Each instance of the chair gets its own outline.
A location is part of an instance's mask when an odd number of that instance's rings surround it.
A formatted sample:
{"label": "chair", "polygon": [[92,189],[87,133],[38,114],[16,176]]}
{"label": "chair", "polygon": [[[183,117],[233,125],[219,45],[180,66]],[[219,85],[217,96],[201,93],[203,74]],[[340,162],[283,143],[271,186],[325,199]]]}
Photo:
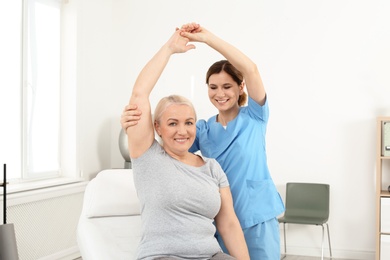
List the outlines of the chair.
{"label": "chair", "polygon": [[324,223],[327,228],[330,258],[332,258],[331,246],[328,221],[329,215],[329,207],[330,187],[328,184],[310,183],[286,183],[286,209],[283,217],[278,218],[279,223],[283,223],[284,231],[284,255],[282,259],[287,256],[286,235],[285,223],[293,224],[316,225],[322,225],[322,244],[321,259],[324,260]]}

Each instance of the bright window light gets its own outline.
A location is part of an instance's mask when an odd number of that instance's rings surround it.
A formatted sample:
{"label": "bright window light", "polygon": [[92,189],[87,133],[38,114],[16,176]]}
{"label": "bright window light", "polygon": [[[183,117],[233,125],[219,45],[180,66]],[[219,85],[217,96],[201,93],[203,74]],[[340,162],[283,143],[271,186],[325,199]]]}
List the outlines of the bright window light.
{"label": "bright window light", "polygon": [[28,62],[27,93],[27,156],[28,160],[27,167],[28,177],[49,173],[59,173],[59,134],[60,112],[60,6],[46,4],[38,2],[33,2],[29,7],[27,57]]}
{"label": "bright window light", "polygon": [[75,63],[75,22],[74,9],[71,5],[63,3],[59,0],[25,0],[21,1],[0,1],[0,31],[4,40],[0,41],[0,113],[1,117],[0,138],[0,165],[7,164],[7,178],[11,183],[59,177],[79,177],[76,162],[76,141],[75,124],[76,120],[75,103],[76,98]]}

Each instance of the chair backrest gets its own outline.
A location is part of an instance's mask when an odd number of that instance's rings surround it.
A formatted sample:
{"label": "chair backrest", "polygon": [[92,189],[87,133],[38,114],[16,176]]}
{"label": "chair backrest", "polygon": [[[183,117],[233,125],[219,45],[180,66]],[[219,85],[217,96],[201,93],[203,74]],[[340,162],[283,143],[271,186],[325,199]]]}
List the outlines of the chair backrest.
{"label": "chair backrest", "polygon": [[329,217],[329,207],[330,187],[328,184],[312,183],[287,183],[286,188],[286,205],[285,216],[296,217],[310,217],[321,218],[327,221]]}

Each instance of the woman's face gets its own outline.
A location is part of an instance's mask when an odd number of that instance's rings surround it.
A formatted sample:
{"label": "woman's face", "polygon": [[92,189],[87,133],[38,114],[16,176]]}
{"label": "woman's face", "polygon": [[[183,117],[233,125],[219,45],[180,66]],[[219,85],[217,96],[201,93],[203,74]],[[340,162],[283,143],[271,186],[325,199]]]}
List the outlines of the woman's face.
{"label": "woman's face", "polygon": [[233,108],[239,108],[238,101],[239,96],[243,93],[243,84],[239,85],[235,82],[231,76],[224,71],[219,72],[221,73],[216,74],[212,74],[209,78],[208,88],[208,92],[209,98],[213,105],[220,111],[227,111]]}
{"label": "woman's face", "polygon": [[195,113],[190,106],[186,105],[170,104],[165,110],[161,116],[159,123],[156,123],[156,132],[161,138],[163,142],[164,149],[170,154],[179,155],[183,153],[187,152],[192,145],[194,141],[196,134],[196,124]]}

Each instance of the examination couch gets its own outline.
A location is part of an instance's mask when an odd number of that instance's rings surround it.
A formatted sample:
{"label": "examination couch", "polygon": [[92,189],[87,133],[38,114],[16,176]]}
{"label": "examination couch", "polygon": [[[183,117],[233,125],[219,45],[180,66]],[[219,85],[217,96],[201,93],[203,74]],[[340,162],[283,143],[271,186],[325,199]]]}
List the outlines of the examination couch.
{"label": "examination couch", "polygon": [[82,259],[87,260],[130,260],[135,259],[135,251],[140,239],[141,230],[140,207],[134,185],[132,171],[131,169],[112,169],[99,172],[96,177],[88,183],[85,192],[82,210],[77,229],[77,240]]}

